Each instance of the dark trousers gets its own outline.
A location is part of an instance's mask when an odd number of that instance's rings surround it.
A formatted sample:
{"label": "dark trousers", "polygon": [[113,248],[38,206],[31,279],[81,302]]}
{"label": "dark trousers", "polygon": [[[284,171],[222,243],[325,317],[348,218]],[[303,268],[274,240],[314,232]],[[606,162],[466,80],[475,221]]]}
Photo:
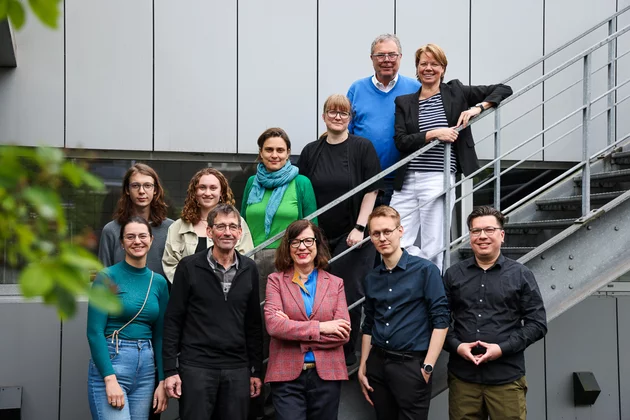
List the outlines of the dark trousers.
{"label": "dark trousers", "polygon": [[287,382],[271,382],[273,404],[275,409],[275,420],[337,420],[339,407],[341,388],[341,381],[330,381],[322,380],[318,375],[316,369],[309,369],[302,372],[297,379]]}
{"label": "dark trousers", "polygon": [[375,203],[375,208],[381,205],[385,205],[389,206],[391,199],[393,195],[394,183],[394,178],[387,178],[387,177],[383,179],[384,187],[384,192],[382,195],[378,196]]}
{"label": "dark trousers", "polygon": [[372,348],[366,364],[367,377],[370,385],[374,390],[370,395],[378,420],[428,420],[429,407],[431,398],[432,376],[427,384],[421,372],[424,357],[409,358],[402,360],[385,356],[375,348]]}
{"label": "dark trousers", "polygon": [[[343,279],[346,298],[348,306],[352,304],[364,296],[363,285],[363,280],[367,274],[373,267],[376,251],[370,240],[360,248],[357,248],[350,253],[342,257],[330,265],[330,273]],[[359,305],[349,312],[351,324],[350,340],[344,347],[344,351],[346,358],[355,352],[360,330],[361,314],[362,305]],[[341,253],[349,248],[346,241],[348,235],[347,233],[339,237],[331,240],[330,239],[329,244],[333,257]]]}
{"label": "dark trousers", "polygon": [[180,363],[179,372],[182,383],[182,395],[180,399],[179,412],[181,420],[240,420],[246,420],[250,401],[250,373],[247,367],[232,369],[209,369],[191,366]]}

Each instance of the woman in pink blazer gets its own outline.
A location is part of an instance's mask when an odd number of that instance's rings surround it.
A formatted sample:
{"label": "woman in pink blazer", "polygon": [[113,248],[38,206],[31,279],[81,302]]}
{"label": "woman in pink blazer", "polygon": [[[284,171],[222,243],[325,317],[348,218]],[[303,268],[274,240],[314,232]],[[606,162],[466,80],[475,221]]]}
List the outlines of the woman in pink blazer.
{"label": "woman in pink blazer", "polygon": [[269,275],[264,311],[267,330],[271,336],[270,353],[265,382],[271,383],[272,399],[276,414],[276,420],[337,420],[342,380],[348,379],[343,346],[349,339],[350,327],[349,317],[343,284],[343,280],[325,271],[330,255],[322,231],[310,221],[298,220],[289,225],[276,254],[275,267],[280,271]]}

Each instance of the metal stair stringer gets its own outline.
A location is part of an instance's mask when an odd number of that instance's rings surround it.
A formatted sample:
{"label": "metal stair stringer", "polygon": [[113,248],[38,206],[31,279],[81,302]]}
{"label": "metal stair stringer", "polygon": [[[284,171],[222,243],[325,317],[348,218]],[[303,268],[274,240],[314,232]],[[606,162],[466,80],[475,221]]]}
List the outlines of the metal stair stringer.
{"label": "metal stair stringer", "polygon": [[610,282],[615,280],[630,270],[630,190],[621,195],[598,209],[592,211],[584,217],[578,219],[569,227],[519,259],[524,264],[535,274],[546,307],[548,323]]}

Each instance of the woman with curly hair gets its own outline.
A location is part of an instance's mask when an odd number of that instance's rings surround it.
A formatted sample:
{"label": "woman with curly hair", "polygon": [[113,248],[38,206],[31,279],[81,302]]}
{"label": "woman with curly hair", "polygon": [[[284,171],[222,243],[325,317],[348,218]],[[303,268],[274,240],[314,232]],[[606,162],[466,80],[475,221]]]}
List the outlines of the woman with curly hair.
{"label": "woman with curly hair", "polygon": [[[235,204],[234,196],[226,178],[221,172],[213,168],[204,168],[196,173],[190,181],[181,218],[174,222],[169,228],[162,260],[162,264],[166,278],[172,283],[176,268],[180,260],[186,256],[203,251],[213,245],[213,239],[206,237],[207,217],[210,212],[218,203]],[[252,237],[245,221],[241,217],[242,235],[236,245],[236,250],[242,254],[253,249]]]}
{"label": "woman with curly hair", "polygon": [[122,185],[122,191],[112,221],[106,224],[101,233],[98,255],[99,259],[106,268],[125,260],[125,252],[120,244],[119,237],[122,225],[129,221],[132,216],[140,216],[150,223],[154,239],[153,244],[147,255],[147,265],[149,269],[159,274],[164,275],[161,262],[168,230],[174,220],[167,218],[167,206],[164,199],[164,191],[159,178],[155,170],[146,164],[136,163],[125,174]]}

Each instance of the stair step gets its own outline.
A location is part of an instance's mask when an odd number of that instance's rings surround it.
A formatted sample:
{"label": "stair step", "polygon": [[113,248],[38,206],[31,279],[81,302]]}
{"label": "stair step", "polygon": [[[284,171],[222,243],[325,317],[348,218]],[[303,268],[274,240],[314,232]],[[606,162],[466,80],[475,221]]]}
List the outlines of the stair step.
{"label": "stair step", "polygon": [[[517,259],[526,254],[532,251],[536,247],[501,247],[501,253],[508,258]],[[461,247],[458,250],[461,257],[465,259],[474,256],[471,246]]]}
{"label": "stair step", "polygon": [[[624,169],[620,170],[591,174],[591,182],[596,181],[600,181],[604,182],[609,181],[630,181],[630,169]],[[572,179],[578,184],[581,184],[582,178],[581,176],[577,176]]]}
{"label": "stair step", "polygon": [[[546,199],[536,200],[535,203],[539,210],[564,210],[577,208],[581,208],[582,199],[582,195],[572,195],[574,196],[561,197],[550,199]],[[626,191],[615,191],[611,192],[590,194],[591,205],[592,203],[604,204],[613,199],[616,198]]]}
{"label": "stair step", "polygon": [[629,164],[630,164],[630,151],[625,151],[621,152],[618,152],[612,153],[611,157],[614,163]]}
{"label": "stair step", "polygon": [[518,230],[551,229],[563,229],[573,224],[576,219],[572,218],[570,219],[554,219],[548,220],[530,221],[522,222],[508,223],[504,226],[504,230],[509,231]]}

